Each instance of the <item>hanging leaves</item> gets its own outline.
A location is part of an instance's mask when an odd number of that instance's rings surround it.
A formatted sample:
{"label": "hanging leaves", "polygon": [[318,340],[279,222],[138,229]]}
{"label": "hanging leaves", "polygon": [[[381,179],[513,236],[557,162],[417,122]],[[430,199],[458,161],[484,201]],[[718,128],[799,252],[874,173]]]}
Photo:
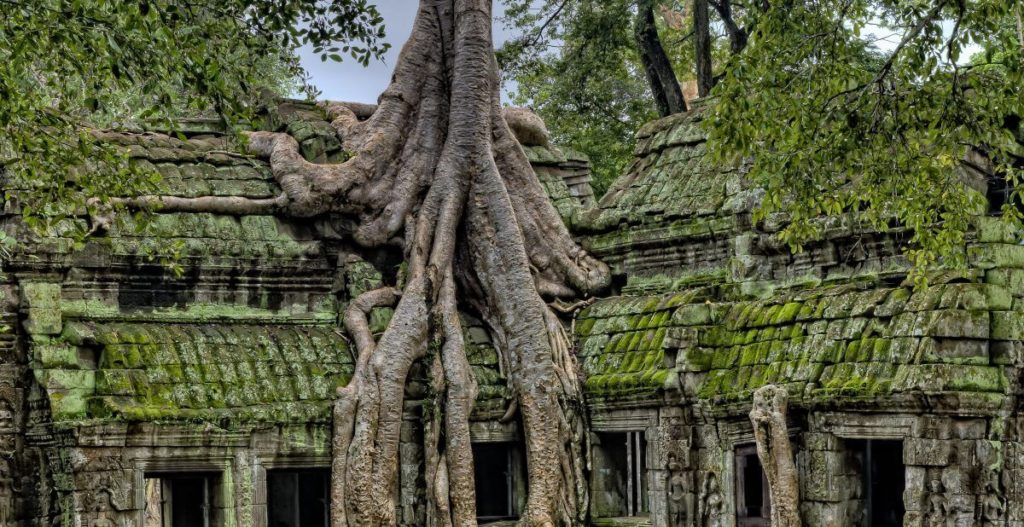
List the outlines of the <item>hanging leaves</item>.
{"label": "hanging leaves", "polygon": [[[779,237],[797,249],[837,222],[821,219],[825,216],[878,229],[901,227],[911,231],[905,254],[919,268],[934,265],[958,267],[965,263],[964,242],[973,217],[987,212],[984,175],[965,170],[964,159],[978,152],[989,162],[988,177],[1016,182],[1022,166],[1019,116],[1024,115],[1022,48],[1016,43],[1015,14],[1023,0],[984,0],[977,2],[875,0],[825,0],[820,2],[771,5],[757,20],[748,47],[727,64],[725,77],[716,90],[717,100],[713,117],[708,120],[711,150],[719,162],[753,161],[749,177],[768,191],[757,219],[781,212],[789,219]],[[1021,225],[1017,206],[1003,209],[1005,220]],[[981,192],[964,185],[965,181],[981,187]]]}
{"label": "hanging leaves", "polygon": [[[147,0],[138,2],[99,0],[9,0],[2,2],[0,29],[0,186],[15,197],[32,226],[80,238],[87,230],[76,218],[93,203],[102,203],[112,196],[131,196],[155,190],[153,174],[144,173],[120,152],[80,131],[135,119],[159,119],[172,128],[171,117],[214,111],[229,125],[248,121],[263,90],[290,92],[298,88],[313,89],[301,83],[305,76],[293,51],[302,44],[322,47],[351,46],[351,57],[364,64],[387,51],[383,23],[376,9],[364,0]],[[86,167],[90,177],[72,177],[74,171]],[[342,55],[331,52],[327,58],[342,61]]]}

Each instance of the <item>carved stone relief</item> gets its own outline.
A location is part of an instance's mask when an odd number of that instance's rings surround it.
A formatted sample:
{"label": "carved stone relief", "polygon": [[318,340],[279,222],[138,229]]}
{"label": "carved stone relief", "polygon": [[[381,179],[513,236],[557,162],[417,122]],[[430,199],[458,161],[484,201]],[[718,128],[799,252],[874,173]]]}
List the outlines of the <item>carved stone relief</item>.
{"label": "carved stone relief", "polygon": [[679,461],[675,453],[669,452],[668,457],[668,502],[669,520],[668,525],[671,527],[686,527],[689,518],[688,509],[688,487],[683,465]]}
{"label": "carved stone relief", "polygon": [[999,473],[994,470],[990,469],[985,471],[985,482],[983,492],[980,500],[981,518],[989,525],[997,525],[1002,524],[1006,514],[1007,508],[1007,502],[1000,485],[999,477]]}
{"label": "carved stone relief", "polygon": [[925,511],[924,522],[926,527],[946,527],[951,512],[943,484],[937,479],[931,479],[928,484],[927,506]]}
{"label": "carved stone relief", "polygon": [[0,527],[6,527],[13,524],[16,518],[14,509],[16,489],[11,466],[7,459],[0,458]]}
{"label": "carved stone relief", "polygon": [[718,476],[713,472],[708,472],[704,480],[701,490],[699,502],[700,504],[700,525],[703,527],[723,527],[723,500],[718,480]]}

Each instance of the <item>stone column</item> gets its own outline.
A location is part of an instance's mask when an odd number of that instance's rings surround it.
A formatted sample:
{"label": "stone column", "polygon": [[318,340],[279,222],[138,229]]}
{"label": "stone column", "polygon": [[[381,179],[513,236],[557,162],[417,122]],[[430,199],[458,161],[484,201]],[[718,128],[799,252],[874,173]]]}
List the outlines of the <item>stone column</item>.
{"label": "stone column", "polygon": [[134,471],[126,467],[122,457],[123,449],[116,448],[70,448],[74,472],[74,495],[76,523],[72,524],[84,527],[119,527],[123,525],[134,525],[141,516],[141,508],[145,503],[137,503],[134,493]]}
{"label": "stone column", "polygon": [[802,513],[810,525],[833,526],[857,525],[861,523],[857,521],[854,509],[859,502],[850,502],[859,493],[860,481],[857,475],[851,473],[847,458],[848,454],[843,451],[841,440],[832,434],[826,433],[809,432],[804,435],[804,449],[797,454],[798,464],[803,470],[800,480]]}
{"label": "stone column", "polygon": [[659,443],[656,450],[658,454],[657,463],[649,469],[650,493],[650,508],[652,527],[688,527],[696,525],[696,487],[694,479],[694,457],[692,453],[692,427],[687,422],[684,409],[680,407],[670,407],[661,409],[655,442]]}
{"label": "stone column", "polygon": [[907,467],[907,511],[905,524],[926,527],[941,527],[1014,525],[1013,521],[1007,522],[1008,516],[1012,516],[1014,507],[1007,507],[1007,496],[1012,501],[1016,490],[1011,478],[1003,480],[1004,467],[1015,463],[1013,446],[998,440],[989,440],[988,435],[991,424],[985,419],[962,419],[934,416],[922,416],[915,425],[912,437],[907,439],[904,446],[904,460]]}

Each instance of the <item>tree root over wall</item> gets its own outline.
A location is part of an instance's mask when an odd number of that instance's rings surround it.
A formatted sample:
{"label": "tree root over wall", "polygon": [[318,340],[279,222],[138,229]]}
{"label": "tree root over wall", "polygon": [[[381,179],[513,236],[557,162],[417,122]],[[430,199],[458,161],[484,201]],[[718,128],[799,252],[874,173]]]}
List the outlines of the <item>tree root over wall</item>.
{"label": "tree root over wall", "polygon": [[789,437],[787,420],[788,408],[788,394],[785,388],[774,385],[765,385],[754,392],[752,409],[750,414],[758,455],[768,483],[771,507],[771,526],[776,527],[801,527],[799,504],[799,487],[798,474]]}
{"label": "tree root over wall", "polygon": [[[368,292],[353,301],[343,319],[356,344],[358,358],[352,382],[340,391],[334,411],[332,526],[363,527],[395,524],[398,454],[405,382],[413,362],[433,352],[432,384],[438,393],[433,415],[427,416],[428,520],[432,526],[476,525],[475,497],[468,421],[477,390],[467,358],[458,308],[478,312],[490,329],[505,368],[524,431],[529,495],[521,524],[532,526],[577,525],[584,521],[588,502],[582,450],[585,439],[581,389],[568,337],[541,296],[566,298],[599,290],[609,285],[609,269],[575,245],[502,116],[492,38],[491,0],[421,0],[412,36],[402,51],[391,83],[370,115],[363,107],[335,102],[326,109],[346,150],[356,155],[340,165],[314,165],[300,156],[296,140],[285,134],[257,132],[248,135],[248,149],[267,158],[284,193],[277,199],[142,197],[127,204],[165,212],[196,211],[229,214],[280,214],[303,219],[336,213],[357,219],[352,239],[364,247],[395,245],[403,249],[408,271],[401,290],[388,288]],[[395,306],[390,324],[377,341],[369,331],[366,317],[374,307]]]}

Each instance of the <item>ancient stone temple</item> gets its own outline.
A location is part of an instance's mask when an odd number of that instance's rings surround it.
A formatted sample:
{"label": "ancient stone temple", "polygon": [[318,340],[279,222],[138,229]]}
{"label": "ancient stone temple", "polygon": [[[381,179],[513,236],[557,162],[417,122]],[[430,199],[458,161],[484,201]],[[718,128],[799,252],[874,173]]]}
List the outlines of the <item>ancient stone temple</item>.
{"label": "ancient stone temple", "polygon": [[[713,166],[704,156],[700,109],[649,124],[640,131],[636,160],[600,202],[595,202],[584,157],[522,139],[537,176],[583,245],[614,268],[614,290],[565,314],[575,340],[588,406],[591,525],[602,526],[721,527],[765,526],[791,508],[784,491],[787,463],[795,467],[792,515],[808,526],[1024,526],[1024,420],[1018,417],[1019,370],[1024,361],[1024,238],[981,214],[967,246],[968,271],[932,275],[927,289],[914,289],[900,248],[905,232],[872,232],[836,221],[825,237],[796,255],[774,238],[784,219],[751,222],[760,194],[735,170]],[[303,221],[271,216],[221,216],[193,213],[156,214],[150,226],[117,225],[80,247],[60,236],[39,238],[22,226],[15,202],[6,204],[0,225],[20,240],[0,289],[0,444],[0,525],[181,527],[190,526],[324,527],[328,521],[332,401],[353,370],[351,345],[338,320],[351,298],[397,279],[401,255],[356,248],[330,220]],[[500,362],[483,325],[465,313],[471,364],[480,388],[471,428],[480,523],[512,524],[524,505],[525,471],[520,425],[506,416],[510,398]],[[265,160],[242,154],[211,122],[182,122],[183,139],[154,132],[112,132],[103,136],[160,173],[171,195],[273,197],[279,192]],[[423,443],[420,412],[428,381],[421,367],[408,379],[397,516],[400,525],[423,525]],[[268,128],[293,134],[307,159],[325,163],[345,156],[324,116],[312,105],[286,101],[268,117]],[[370,321],[382,328],[390,313],[380,308]]]}

